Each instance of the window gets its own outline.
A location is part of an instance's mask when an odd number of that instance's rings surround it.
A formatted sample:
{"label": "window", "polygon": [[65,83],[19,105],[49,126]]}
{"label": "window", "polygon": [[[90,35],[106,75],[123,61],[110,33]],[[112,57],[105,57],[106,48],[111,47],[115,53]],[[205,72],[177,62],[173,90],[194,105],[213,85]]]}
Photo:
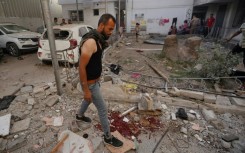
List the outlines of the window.
{"label": "window", "polygon": [[5,35],[1,32],[0,30],[0,35]]}
{"label": "window", "polygon": [[[53,29],[55,38],[57,40],[63,40],[67,39],[70,35],[70,32],[65,30],[55,29]],[[46,31],[43,36],[43,39],[48,39],[48,35],[47,31]]]}
{"label": "window", "polygon": [[[71,11],[70,12],[70,19],[73,21],[77,21],[77,11],[75,10]],[[83,10],[79,10],[78,13],[79,11],[79,21],[84,21],[84,17]]]}
{"label": "window", "polygon": [[94,16],[99,16],[99,9],[95,9],[93,10]]}

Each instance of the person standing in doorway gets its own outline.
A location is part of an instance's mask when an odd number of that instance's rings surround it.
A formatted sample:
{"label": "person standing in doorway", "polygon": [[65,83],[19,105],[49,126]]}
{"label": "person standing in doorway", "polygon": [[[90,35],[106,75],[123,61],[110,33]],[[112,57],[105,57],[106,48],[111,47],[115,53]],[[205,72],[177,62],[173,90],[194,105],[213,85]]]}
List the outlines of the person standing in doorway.
{"label": "person standing in doorway", "polygon": [[137,22],[135,27],[136,37],[136,42],[138,42],[138,38],[140,30],[140,24],[138,23]]}
{"label": "person standing in doorway", "polygon": [[197,32],[200,25],[200,19],[195,16],[197,15],[193,15],[193,19],[191,21],[190,26],[191,26],[190,30],[190,34],[196,34],[196,32]]}
{"label": "person standing in doorway", "polygon": [[102,71],[102,56],[104,49],[108,47],[108,43],[106,42],[111,35],[114,29],[116,21],[114,17],[110,14],[103,14],[100,18],[98,24],[98,28],[92,30],[88,33],[83,36],[83,40],[81,43],[80,52],[79,69],[79,73],[80,81],[84,95],[84,99],[82,102],[81,106],[76,115],[76,121],[92,122],[90,118],[85,116],[85,113],[89,105],[92,103],[96,106],[100,120],[101,125],[104,133],[104,141],[105,143],[117,148],[122,147],[123,142],[118,139],[111,134],[110,129],[110,125],[108,119],[107,109],[104,101],[101,94],[100,89],[100,84],[99,82]]}
{"label": "person standing in doorway", "polygon": [[206,32],[207,35],[211,32],[212,28],[213,27],[215,22],[215,17],[214,19],[213,14],[210,14],[210,16],[206,21],[206,29],[207,27]]}
{"label": "person standing in doorway", "polygon": [[66,23],[64,18],[63,17],[62,22],[60,25],[63,26],[61,25],[66,25],[68,23]]}
{"label": "person standing in doorway", "polygon": [[227,43],[228,42],[232,39],[240,34],[242,34],[240,41],[232,50],[231,53],[234,54],[240,53],[243,52],[243,63],[245,68],[245,23],[243,23],[238,31],[235,32],[231,37],[227,39]]}
{"label": "person standing in doorway", "polygon": [[68,24],[72,24],[72,23],[71,19],[68,19]]}

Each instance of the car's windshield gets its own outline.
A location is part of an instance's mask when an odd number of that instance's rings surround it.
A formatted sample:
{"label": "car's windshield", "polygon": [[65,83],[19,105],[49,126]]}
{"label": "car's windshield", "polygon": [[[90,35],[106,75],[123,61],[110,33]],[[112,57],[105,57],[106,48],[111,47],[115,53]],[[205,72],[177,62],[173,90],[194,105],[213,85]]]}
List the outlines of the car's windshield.
{"label": "car's windshield", "polygon": [[7,34],[17,33],[22,32],[28,31],[29,30],[25,28],[17,25],[2,25],[0,28]]}

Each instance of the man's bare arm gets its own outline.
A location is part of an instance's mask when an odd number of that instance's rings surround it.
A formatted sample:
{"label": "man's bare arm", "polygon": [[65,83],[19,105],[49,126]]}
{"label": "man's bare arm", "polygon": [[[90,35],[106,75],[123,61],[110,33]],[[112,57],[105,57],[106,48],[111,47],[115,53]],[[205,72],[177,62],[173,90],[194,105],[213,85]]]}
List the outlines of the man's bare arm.
{"label": "man's bare arm", "polygon": [[228,39],[227,38],[227,42],[228,42],[235,37],[241,33],[242,33],[242,30],[240,30],[236,32]]}
{"label": "man's bare arm", "polygon": [[[87,78],[86,67],[89,62],[90,59],[93,53],[95,53],[97,49],[95,40],[93,39],[88,39],[83,45],[81,49],[81,54],[79,64],[79,73],[80,79],[82,86],[82,90],[83,88],[85,98],[86,98],[86,94],[90,94],[90,98],[91,98],[91,94],[89,90],[89,88],[87,82]],[[89,95],[87,95],[88,97],[89,99]]]}

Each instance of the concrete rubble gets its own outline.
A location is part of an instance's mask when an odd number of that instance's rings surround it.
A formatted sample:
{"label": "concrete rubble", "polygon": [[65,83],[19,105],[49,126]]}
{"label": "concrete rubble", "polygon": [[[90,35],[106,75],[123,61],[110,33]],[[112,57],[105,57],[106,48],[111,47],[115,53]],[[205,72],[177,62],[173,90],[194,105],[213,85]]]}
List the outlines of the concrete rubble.
{"label": "concrete rubble", "polygon": [[[244,99],[235,98],[196,91],[189,89],[183,89],[174,87],[167,90],[160,88],[155,89],[143,87],[132,83],[127,83],[122,80],[128,76],[124,73],[120,73],[116,75],[107,70],[102,82],[101,83],[101,90],[107,106],[111,130],[114,134],[126,143],[120,151],[103,145],[103,135],[96,107],[92,104],[88,107],[88,111],[84,114],[92,119],[92,123],[76,122],[75,115],[82,101],[82,94],[77,71],[75,76],[68,80],[62,80],[65,85],[61,88],[65,91],[61,96],[57,96],[57,91],[54,83],[46,83],[34,85],[24,86],[15,94],[17,96],[8,109],[0,111],[0,128],[4,124],[7,132],[0,131],[0,151],[11,152],[28,152],[32,153],[39,152],[50,152],[57,145],[64,135],[64,131],[70,130],[77,140],[83,140],[87,143],[85,146],[92,145],[95,153],[108,152],[133,152],[148,153],[152,151],[163,135],[166,130],[171,139],[165,135],[157,148],[157,152],[175,152],[178,150],[182,152],[222,152],[226,153],[231,152],[244,152],[245,140],[245,129],[244,125],[245,121],[244,110]],[[185,50],[192,54],[192,59],[196,59],[196,50],[200,45],[200,38],[194,37],[185,42]],[[186,111],[187,119],[182,119],[175,113],[181,108]],[[11,113],[7,123],[2,123],[1,117]],[[176,45],[178,40],[170,36],[171,40],[164,44],[171,45],[172,42]],[[154,80],[149,79],[153,85],[162,84]],[[148,72],[151,69],[145,69],[143,64],[139,67]],[[136,83],[137,78],[130,76],[134,83]],[[124,115],[120,117],[120,114],[128,110],[131,110]],[[169,71],[174,71],[174,68],[168,68]],[[173,57],[174,61],[180,58]],[[74,140],[68,138],[69,142]],[[132,62],[137,65],[137,61]],[[237,107],[240,111],[236,112]],[[221,114],[219,110],[224,111]],[[149,74],[154,73],[150,71]]]}

